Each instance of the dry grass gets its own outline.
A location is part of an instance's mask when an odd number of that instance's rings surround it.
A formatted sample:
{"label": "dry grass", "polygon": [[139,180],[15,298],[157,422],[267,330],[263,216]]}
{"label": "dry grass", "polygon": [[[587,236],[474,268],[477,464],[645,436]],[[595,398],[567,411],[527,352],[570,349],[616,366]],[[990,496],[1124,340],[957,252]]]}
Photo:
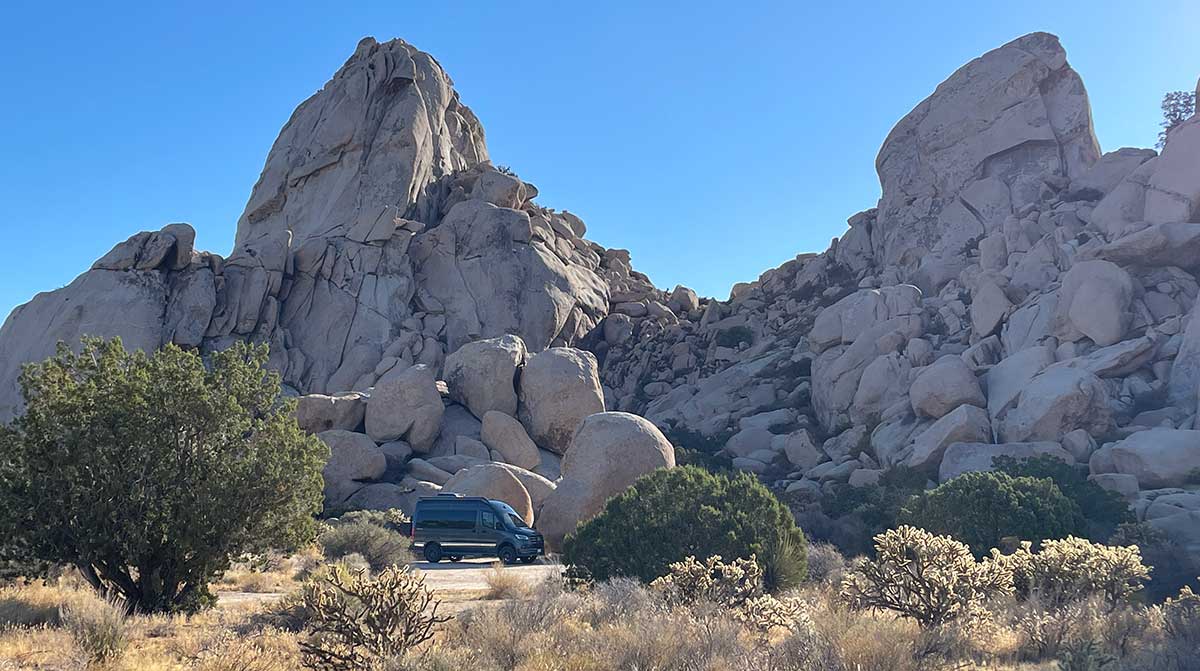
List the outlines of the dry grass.
{"label": "dry grass", "polygon": [[485,576],[485,580],[488,588],[481,598],[485,600],[517,599],[528,595],[530,591],[529,587],[519,574],[506,568],[502,562],[494,562]]}
{"label": "dry grass", "polygon": [[[764,671],[903,671],[987,669],[998,671],[1059,671],[1058,660],[1090,645],[1119,659],[1104,670],[1196,671],[1193,639],[1167,633],[1160,610],[1134,604],[1111,611],[1096,602],[1050,613],[1033,603],[993,602],[988,616],[927,631],[893,614],[853,611],[840,604],[828,582],[814,582],[789,595],[803,605],[803,614],[789,626],[758,632],[727,610],[707,605],[672,607],[651,590],[629,579],[602,583],[585,592],[564,591],[560,583],[525,585],[519,573],[495,565],[488,577],[487,603],[471,603],[440,629],[434,642],[403,658],[389,661],[384,671],[617,671],[634,668],[661,671],[752,669]],[[19,669],[71,671],[102,668],[106,671],[289,671],[303,669],[299,646],[306,618],[294,599],[255,599],[223,605],[193,616],[131,616],[123,619],[124,652],[104,665],[91,665],[71,627],[72,615],[104,605],[86,586],[68,577],[48,584],[34,583],[0,587],[0,671]],[[301,585],[305,576],[321,576],[328,568],[314,563],[311,555],[298,555],[252,569],[239,567],[220,586],[245,588],[257,573],[271,587]],[[112,623],[101,609],[85,629],[102,631]],[[1187,636],[1200,637],[1200,622],[1190,622]],[[449,600],[464,599],[462,594],[447,593]]]}

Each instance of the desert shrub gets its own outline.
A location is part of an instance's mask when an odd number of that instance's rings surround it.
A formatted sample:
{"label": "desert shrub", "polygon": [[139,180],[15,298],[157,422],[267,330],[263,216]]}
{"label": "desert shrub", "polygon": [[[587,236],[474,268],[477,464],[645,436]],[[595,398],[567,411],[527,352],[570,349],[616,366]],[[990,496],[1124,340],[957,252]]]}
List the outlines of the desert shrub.
{"label": "desert shrub", "polygon": [[303,593],[304,607],[309,611],[311,635],[300,644],[306,666],[323,671],[348,671],[365,668],[390,658],[400,656],[431,638],[434,626],[450,619],[436,614],[440,603],[424,584],[424,578],[405,567],[392,566],[373,578],[361,570],[352,574],[344,570],[333,571],[327,578],[308,584]]}
{"label": "desert shrub", "polygon": [[1060,540],[1046,540],[1038,552],[1032,552],[1032,544],[1025,540],[1013,554],[1004,555],[996,550],[992,551],[993,560],[1012,571],[1015,590],[1019,598],[1037,597],[1041,601],[1055,606],[1099,596],[1112,608],[1132,597],[1148,579],[1150,571],[1142,562],[1140,552],[1136,546],[1117,547],[1093,543],[1081,538],[1070,537]]}
{"label": "desert shrub", "polygon": [[1167,600],[1161,605],[1162,623],[1165,634],[1173,641],[1190,644],[1196,649],[1200,649],[1200,596],[1193,592],[1190,587],[1185,586],[1178,595]]}
{"label": "desert shrub", "polygon": [[1167,536],[1160,530],[1146,523],[1131,523],[1120,525],[1107,544],[1120,546],[1135,545],[1139,548],[1144,563],[1151,568],[1151,578],[1146,587],[1146,596],[1149,601],[1158,603],[1178,593],[1185,586],[1200,590],[1200,557]]}
{"label": "desert shrub", "polygon": [[822,539],[834,544],[845,554],[853,556],[870,552],[874,536],[897,526],[901,508],[914,496],[924,491],[928,477],[923,473],[906,465],[886,470],[875,487],[853,487],[844,483],[836,484],[821,500],[821,510],[837,521]]}
{"label": "desert shrub", "polygon": [[1106,541],[1121,524],[1130,523],[1135,521],[1128,504],[1119,494],[1105,489],[1087,479],[1087,470],[1047,455],[1041,455],[1036,457],[1018,460],[1004,455],[995,459],[994,464],[998,470],[1015,478],[1026,477],[1051,480],[1067,498],[1077,506],[1079,513],[1076,525],[1078,532],[1085,533],[1088,538],[1095,541]]}
{"label": "desert shrub", "polygon": [[844,575],[847,568],[847,561],[835,545],[828,543],[811,543],[808,548],[807,557],[808,579],[813,582],[834,585],[839,584]]}
{"label": "desert shrub", "polygon": [[517,572],[507,569],[502,562],[494,562],[484,577],[487,589],[483,597],[486,600],[494,600],[518,598],[528,593],[529,589],[527,585]]}
{"label": "desert shrub", "polygon": [[125,604],[111,597],[106,599],[96,598],[72,601],[63,606],[61,616],[62,623],[76,646],[91,664],[102,665],[117,659],[123,654],[128,641]]}
{"label": "desert shrub", "polygon": [[757,558],[762,570],[762,581],[767,593],[781,593],[797,587],[807,579],[807,545],[798,541],[795,534],[779,533],[764,548],[762,556]]}
{"label": "desert shrub", "polygon": [[390,566],[407,564],[411,559],[409,539],[391,528],[360,518],[344,516],[318,537],[318,542],[325,556],[331,559],[339,559],[352,554],[362,555],[373,570],[380,571]]}
{"label": "desert shrub", "polygon": [[1012,592],[1013,576],[1008,566],[989,559],[977,561],[966,545],[947,536],[939,536],[907,525],[876,536],[876,558],[862,562],[841,584],[841,598],[854,608],[893,611],[915,620],[923,627],[937,626],[955,618],[980,611],[986,599],[995,594]]}
{"label": "desert shrub", "polygon": [[609,500],[603,511],[567,537],[563,549],[564,563],[581,567],[594,579],[601,581],[624,575],[648,582],[667,573],[669,565],[688,556],[712,556],[739,557],[763,556],[779,536],[788,536],[794,546],[788,556],[776,555],[781,561],[788,558],[799,566],[787,570],[792,577],[805,575],[806,540],[787,508],[764,486],[748,473],[726,476],[691,466],[657,470],[638,479],[628,490]]}
{"label": "desert shrub", "polygon": [[1039,542],[1045,539],[1063,538],[1076,532],[1079,522],[1078,509],[1057,487],[1051,480],[1009,476],[1001,472],[971,472],[960,476],[909,500],[900,513],[902,523],[925,529],[937,534],[947,534],[967,544],[976,556],[983,556],[992,548],[1001,547],[1007,538]]}
{"label": "desert shrub", "polygon": [[323,467],[329,448],[300,430],[293,416],[294,401],[281,397],[279,375],[266,369],[268,347],[240,344],[210,355],[208,367],[198,354],[170,345],[152,354],[126,351],[119,340],[84,339],[78,355],[62,344],[51,359],[24,367],[20,380],[26,411],[0,432],[0,448],[6,457],[0,465],[0,537],[19,539],[18,546],[36,560],[74,565],[86,580],[105,595],[119,594],[131,609],[142,611],[192,610],[213,601],[207,585],[229,566],[230,557],[275,547],[290,548],[312,536],[314,512],[320,509]]}
{"label": "desert shrub", "polygon": [[1160,150],[1165,147],[1168,135],[1172,130],[1192,116],[1195,112],[1196,101],[1194,91],[1174,91],[1164,95],[1161,106],[1163,114],[1163,118],[1157,146]]}
{"label": "desert shrub", "polygon": [[720,556],[710,557],[702,563],[691,556],[671,564],[667,574],[653,581],[650,587],[662,594],[667,603],[673,605],[692,605],[702,602],[707,602],[731,609],[740,608],[749,600],[762,594],[762,568],[752,559],[736,559],[730,563],[723,562]]}

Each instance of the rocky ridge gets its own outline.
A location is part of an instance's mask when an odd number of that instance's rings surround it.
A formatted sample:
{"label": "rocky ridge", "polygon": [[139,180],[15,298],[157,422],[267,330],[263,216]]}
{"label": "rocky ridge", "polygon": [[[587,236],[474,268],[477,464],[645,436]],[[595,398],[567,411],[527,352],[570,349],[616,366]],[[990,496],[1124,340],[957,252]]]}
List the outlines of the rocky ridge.
{"label": "rocky ridge", "polygon": [[958,69],[891,131],[876,160],[883,194],[877,206],[850,217],[848,231],[821,254],[804,254],[732,290],[727,300],[704,298],[684,286],[663,292],[632,268],[629,253],[588,242],[579,217],[536,205],[537,188],[489,162],[482,128],[433,58],[398,40],[382,44],[367,38],[326,86],[297,109],[277,140],[238,225],[237,244],[228,258],[194,250],[191,227],[176,224],[123,241],[72,283],[16,309],[0,330],[0,418],[20,411],[14,382],[20,363],[46,357],[57,340],[120,335],[130,347],[151,348],[170,342],[207,352],[243,338],[272,344],[272,364],[300,399],[298,419],[334,449],[325,479],[329,507],[410,507],[415,497],[443,489],[501,497],[534,518],[553,543],[643,471],[675,464],[666,438],[715,442],[737,466],[802,499],[840,483],[870,487],[887,468],[903,465],[923,470],[933,482],[991,466],[992,456],[1049,454],[1086,468],[1097,483],[1123,493],[1140,517],[1200,551],[1200,427],[1196,423],[1200,369],[1200,284],[1200,117],[1175,128],[1162,152],[1126,148],[1102,154],[1093,132],[1086,90],[1055,36],[1034,32],[992,51]]}

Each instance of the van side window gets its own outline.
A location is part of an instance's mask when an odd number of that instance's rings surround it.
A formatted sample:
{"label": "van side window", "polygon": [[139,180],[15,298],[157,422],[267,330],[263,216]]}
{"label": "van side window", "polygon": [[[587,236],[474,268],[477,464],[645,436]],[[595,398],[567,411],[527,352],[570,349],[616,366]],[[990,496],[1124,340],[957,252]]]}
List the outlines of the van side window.
{"label": "van side window", "polygon": [[476,518],[475,509],[456,508],[433,508],[423,511],[418,521],[418,529],[447,529],[474,530]]}
{"label": "van side window", "polygon": [[496,515],[492,512],[484,511],[481,512],[482,518],[482,524],[483,528],[492,529],[496,529],[498,528]]}

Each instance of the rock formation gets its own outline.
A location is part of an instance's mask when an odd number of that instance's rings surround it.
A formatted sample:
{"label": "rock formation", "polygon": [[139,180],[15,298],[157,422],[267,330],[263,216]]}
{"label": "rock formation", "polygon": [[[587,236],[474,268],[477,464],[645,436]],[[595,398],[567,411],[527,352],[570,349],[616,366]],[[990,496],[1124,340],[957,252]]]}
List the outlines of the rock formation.
{"label": "rock formation", "polygon": [[850,217],[848,230],[823,253],[805,253],[714,300],[681,286],[664,292],[632,268],[629,253],[589,243],[579,217],[537,205],[537,188],[490,164],[482,128],[434,59],[402,42],[365,40],[325,87],[298,108],[272,148],[238,225],[235,250],[226,258],[194,250],[192,228],[178,223],[122,241],[72,284],[16,308],[0,330],[0,420],[21,412],[15,381],[21,363],[50,355],[57,340],[120,335],[128,347],[151,349],[170,342],[210,353],[240,339],[271,343],[271,363],[301,400],[299,422],[332,446],[325,491],[329,507],[411,507],[416,498],[447,488],[507,497],[555,542],[641,473],[675,463],[666,435],[687,446],[698,438],[721,446],[734,463],[802,502],[840,483],[871,487],[888,468],[905,465],[941,482],[967,471],[991,469],[994,456],[1051,455],[1087,470],[1094,481],[1123,495],[1142,519],[1200,552],[1200,495],[1192,472],[1200,462],[1200,283],[1200,117],[1174,128],[1162,152],[1128,147],[1102,154],[1093,132],[1087,93],[1055,36],[1034,32],[989,52],[958,69],[891,130],[875,160],[882,192],[877,206]]}

